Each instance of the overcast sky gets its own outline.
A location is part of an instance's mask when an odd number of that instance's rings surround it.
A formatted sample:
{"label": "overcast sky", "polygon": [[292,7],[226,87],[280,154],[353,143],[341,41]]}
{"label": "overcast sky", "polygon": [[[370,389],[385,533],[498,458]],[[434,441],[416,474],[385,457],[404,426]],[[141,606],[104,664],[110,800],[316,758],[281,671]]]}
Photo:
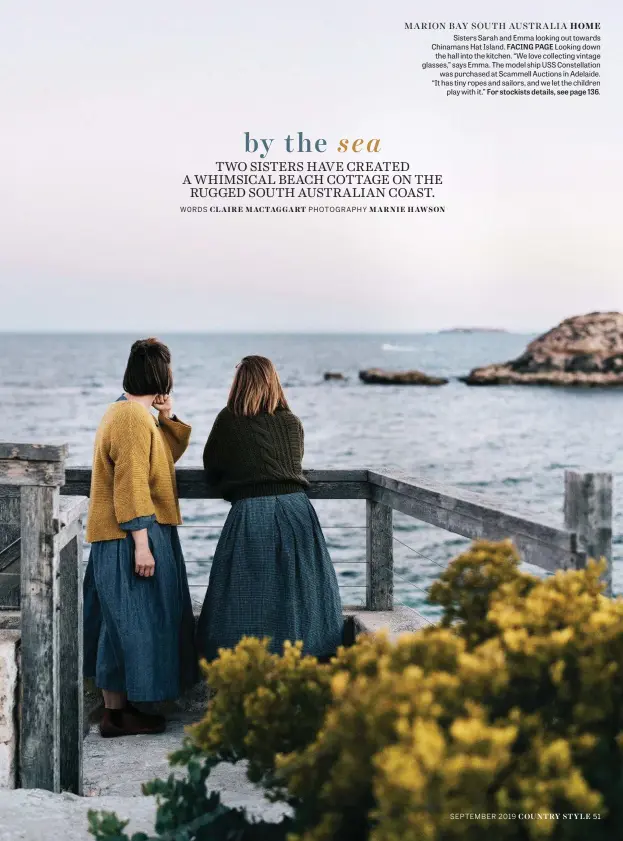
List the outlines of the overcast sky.
{"label": "overcast sky", "polygon": [[[623,88],[622,17],[620,2],[520,2],[513,7],[493,2],[430,2],[388,2],[201,2],[45,0],[3,0],[0,33],[0,330],[263,331],[413,331],[474,324],[540,331],[568,315],[599,309],[623,309],[623,255],[620,202],[623,183],[620,95]],[[382,151],[374,160],[406,160],[416,172],[442,173],[446,182],[438,197],[448,212],[436,215],[181,214],[178,207],[188,201],[184,175],[213,171],[215,160],[244,159],[243,133],[281,140],[299,129],[312,138],[327,138],[329,151],[316,160],[344,159],[334,151],[339,137],[381,137]],[[430,20],[601,20],[603,47],[601,96],[446,98],[420,69],[434,36],[404,31],[404,21]],[[298,158],[271,151],[270,160]]]}

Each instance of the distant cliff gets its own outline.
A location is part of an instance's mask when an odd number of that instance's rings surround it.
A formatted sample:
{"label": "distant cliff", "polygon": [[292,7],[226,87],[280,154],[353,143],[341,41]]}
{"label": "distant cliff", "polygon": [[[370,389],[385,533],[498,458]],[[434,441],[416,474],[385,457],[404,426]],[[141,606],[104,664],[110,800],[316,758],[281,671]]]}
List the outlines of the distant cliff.
{"label": "distant cliff", "polygon": [[623,314],[618,312],[593,313],[569,318],[531,342],[521,356],[509,362],[492,364],[472,370],[469,375],[459,379],[470,385],[523,384],[574,386],[614,386],[623,385]]}
{"label": "distant cliff", "polygon": [[456,333],[464,333],[468,334],[475,333],[505,333],[509,332],[505,328],[482,327],[456,327],[443,329],[437,331],[441,334]]}

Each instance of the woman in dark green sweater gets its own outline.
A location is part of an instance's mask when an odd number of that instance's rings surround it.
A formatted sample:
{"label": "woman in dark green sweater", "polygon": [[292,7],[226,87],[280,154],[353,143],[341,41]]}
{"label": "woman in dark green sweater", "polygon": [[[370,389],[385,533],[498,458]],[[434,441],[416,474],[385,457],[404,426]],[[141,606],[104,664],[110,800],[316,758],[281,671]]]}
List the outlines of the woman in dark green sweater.
{"label": "woman in dark green sweater", "polygon": [[305,652],[324,658],[334,653],[342,638],[342,614],[337,580],[316,513],[305,492],[308,484],[302,472],[303,428],[300,421],[290,410],[273,364],[262,356],[247,356],[238,364],[227,405],[217,416],[203,453],[207,480],[232,505],[215,552],[208,587],[198,626],[198,644],[205,658],[214,659],[220,647],[233,647],[245,635],[271,638],[271,651],[281,652],[284,641],[303,640]]}

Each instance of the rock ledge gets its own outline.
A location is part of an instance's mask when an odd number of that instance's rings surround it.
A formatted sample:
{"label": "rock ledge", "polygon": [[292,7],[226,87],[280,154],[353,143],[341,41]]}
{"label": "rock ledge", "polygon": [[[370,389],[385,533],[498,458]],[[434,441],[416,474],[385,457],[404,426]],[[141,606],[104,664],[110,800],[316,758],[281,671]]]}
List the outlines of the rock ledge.
{"label": "rock ledge", "polygon": [[366,384],[395,385],[421,385],[436,386],[448,384],[448,380],[444,378],[431,376],[419,371],[414,370],[399,372],[385,370],[376,368],[359,371],[359,379]]}
{"label": "rock ledge", "polygon": [[594,313],[567,318],[556,327],[532,341],[518,358],[505,363],[493,364],[474,369],[460,380],[469,385],[494,385],[517,384],[596,387],[623,386],[623,313],[615,312]]}

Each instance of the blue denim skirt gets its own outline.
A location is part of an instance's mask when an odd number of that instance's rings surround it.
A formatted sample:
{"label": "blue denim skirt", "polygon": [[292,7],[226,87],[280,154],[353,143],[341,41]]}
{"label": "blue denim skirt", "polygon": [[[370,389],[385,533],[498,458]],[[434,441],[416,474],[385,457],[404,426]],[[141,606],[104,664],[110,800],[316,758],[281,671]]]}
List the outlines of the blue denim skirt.
{"label": "blue denim skirt", "polygon": [[84,581],[84,675],[95,678],[97,688],[117,692],[125,692],[130,701],[151,702],[175,699],[198,679],[197,655],[194,640],[194,620],[184,561],[177,531],[173,526],[161,525],[154,520],[148,526],[149,543],[155,560],[155,574],[145,579],[134,573],[134,542],[130,532],[125,539],[93,542]]}
{"label": "blue denim skirt", "polygon": [[343,619],[337,578],[316,513],[306,494],[296,493],[243,499],[234,503],[228,515],[215,552],[207,591],[198,625],[198,646],[201,654],[209,660],[217,656],[219,647],[233,648],[243,636],[270,637],[270,649],[277,654],[282,650],[284,641],[303,641],[305,653],[321,656],[333,654],[342,640]]}

